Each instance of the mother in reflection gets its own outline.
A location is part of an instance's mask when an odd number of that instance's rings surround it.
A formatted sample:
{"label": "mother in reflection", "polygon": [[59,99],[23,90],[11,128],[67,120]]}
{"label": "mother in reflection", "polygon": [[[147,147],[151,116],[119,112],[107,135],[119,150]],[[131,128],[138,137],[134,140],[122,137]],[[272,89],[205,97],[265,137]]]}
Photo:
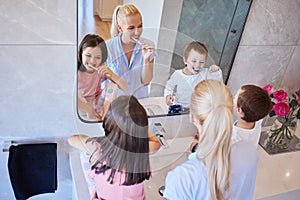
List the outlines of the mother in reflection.
{"label": "mother in reflection", "polygon": [[114,11],[112,19],[111,34],[112,38],[106,42],[108,50],[108,56],[107,63],[114,72],[125,80],[128,85],[128,91],[120,91],[119,95],[128,94],[133,95],[138,98],[145,98],[149,96],[147,86],[151,81],[153,77],[153,67],[155,51],[152,42],[141,38],[141,36],[143,29],[142,16],[138,9],[133,4],[126,4],[121,6],[117,6]]}

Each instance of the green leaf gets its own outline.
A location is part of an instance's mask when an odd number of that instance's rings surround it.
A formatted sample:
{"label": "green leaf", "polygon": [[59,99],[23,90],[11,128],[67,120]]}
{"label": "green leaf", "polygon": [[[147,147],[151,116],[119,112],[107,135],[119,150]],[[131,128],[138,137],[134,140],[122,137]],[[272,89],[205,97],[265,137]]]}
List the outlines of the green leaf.
{"label": "green leaf", "polygon": [[300,119],[300,109],[298,109],[298,111],[296,115],[297,119]]}
{"label": "green leaf", "polygon": [[299,90],[295,92],[299,98],[300,96],[300,88]]}
{"label": "green leaf", "polygon": [[298,103],[294,98],[290,103],[290,107],[293,107],[298,105]]}
{"label": "green leaf", "polygon": [[269,114],[270,117],[272,117],[276,115],[274,110],[272,110]]}

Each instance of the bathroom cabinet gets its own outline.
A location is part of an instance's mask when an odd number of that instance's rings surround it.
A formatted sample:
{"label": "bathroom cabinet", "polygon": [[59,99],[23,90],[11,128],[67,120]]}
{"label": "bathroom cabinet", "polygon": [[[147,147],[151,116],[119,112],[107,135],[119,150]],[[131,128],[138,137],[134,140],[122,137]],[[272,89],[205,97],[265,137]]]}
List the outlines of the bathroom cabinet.
{"label": "bathroom cabinet", "polygon": [[123,4],[123,0],[94,0],[93,5],[93,9],[94,15],[98,15],[102,21],[111,21],[112,19],[112,15],[114,10],[117,5]]}

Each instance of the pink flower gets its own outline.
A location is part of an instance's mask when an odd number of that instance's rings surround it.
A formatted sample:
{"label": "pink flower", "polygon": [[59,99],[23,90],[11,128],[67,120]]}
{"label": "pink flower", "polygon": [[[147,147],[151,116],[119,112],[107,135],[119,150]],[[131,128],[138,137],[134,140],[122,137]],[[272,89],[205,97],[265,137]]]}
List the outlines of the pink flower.
{"label": "pink flower", "polygon": [[269,85],[266,85],[263,89],[267,91],[269,95],[273,93],[273,88],[271,84],[267,84]]}
{"label": "pink flower", "polygon": [[287,115],[290,111],[290,106],[289,108],[288,104],[281,102],[278,103],[274,105],[273,104],[273,109],[276,115],[279,116],[283,116],[283,117]]}
{"label": "pink flower", "polygon": [[288,97],[288,93],[283,90],[279,90],[275,92],[274,92],[273,96],[274,94],[274,99],[275,99],[279,102],[285,102],[286,101]]}
{"label": "pink flower", "polygon": [[300,106],[300,97],[299,98],[298,96],[297,101]]}

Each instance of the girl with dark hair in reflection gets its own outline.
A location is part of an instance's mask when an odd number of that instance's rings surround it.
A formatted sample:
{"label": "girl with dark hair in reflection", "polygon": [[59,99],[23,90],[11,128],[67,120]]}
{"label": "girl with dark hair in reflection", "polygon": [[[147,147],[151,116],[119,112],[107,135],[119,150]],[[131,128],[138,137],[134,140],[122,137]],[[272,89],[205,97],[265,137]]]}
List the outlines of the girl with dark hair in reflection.
{"label": "girl with dark hair in reflection", "polygon": [[[87,34],[82,40],[79,46],[78,55],[78,102],[78,109],[80,117],[90,120],[102,120],[102,119],[106,112],[110,102],[112,102],[113,92],[118,87],[123,90],[127,90],[127,86],[126,82],[111,71],[104,63],[107,58],[107,50],[106,45],[103,39],[99,36],[95,34]],[[111,92],[112,94],[108,95],[106,92],[106,96],[101,92],[105,91],[104,83],[106,79],[110,79],[111,84],[108,84],[111,90],[105,90]]]}

